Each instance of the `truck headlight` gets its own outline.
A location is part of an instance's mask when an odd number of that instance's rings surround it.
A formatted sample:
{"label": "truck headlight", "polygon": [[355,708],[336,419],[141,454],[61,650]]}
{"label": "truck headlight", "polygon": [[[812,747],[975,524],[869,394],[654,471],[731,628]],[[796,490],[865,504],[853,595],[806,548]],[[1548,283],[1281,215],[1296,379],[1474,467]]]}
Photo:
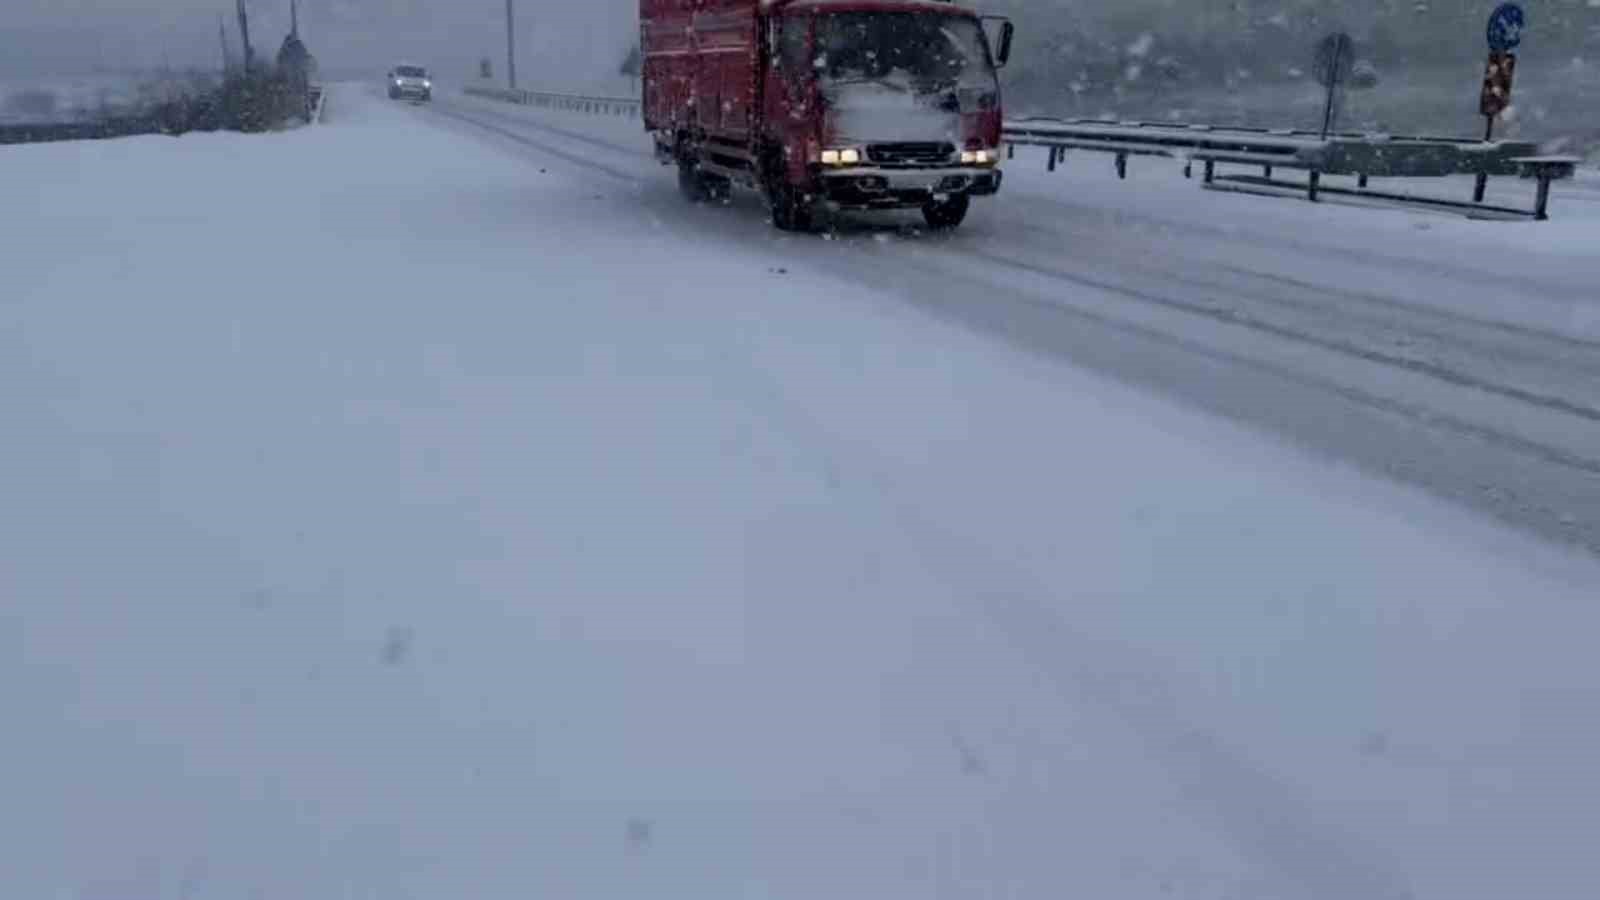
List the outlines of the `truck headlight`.
{"label": "truck headlight", "polygon": [[424,89],[431,89],[432,85],[431,80],[425,80],[421,83]]}
{"label": "truck headlight", "polygon": [[840,151],[831,149],[821,151],[820,158],[820,162],[825,165],[838,165],[840,162]]}
{"label": "truck headlight", "polygon": [[843,148],[841,149],[830,149],[822,150],[819,156],[819,160],[822,164],[831,166],[840,165],[853,165],[859,163],[862,158],[861,151],[856,148]]}
{"label": "truck headlight", "polygon": [[995,162],[997,158],[994,151],[985,149],[967,150],[961,152],[961,163],[965,165],[987,165]]}

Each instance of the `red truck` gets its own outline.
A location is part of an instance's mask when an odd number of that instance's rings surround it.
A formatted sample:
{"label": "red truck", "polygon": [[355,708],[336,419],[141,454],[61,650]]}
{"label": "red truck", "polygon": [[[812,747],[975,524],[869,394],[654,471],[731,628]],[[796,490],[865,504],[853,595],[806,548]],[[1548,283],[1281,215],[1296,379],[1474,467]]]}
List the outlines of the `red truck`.
{"label": "red truck", "polygon": [[[936,0],[640,0],[644,123],[662,163],[679,167],[679,186],[691,201],[722,198],[736,183],[765,193],[775,226],[787,230],[812,230],[839,209],[920,209],[930,228],[954,228],[964,220],[972,197],[996,194],[1003,178],[997,163],[1003,113],[997,71],[1008,59],[1014,28],[1009,21]],[[991,50],[986,20],[998,26],[997,45]]]}

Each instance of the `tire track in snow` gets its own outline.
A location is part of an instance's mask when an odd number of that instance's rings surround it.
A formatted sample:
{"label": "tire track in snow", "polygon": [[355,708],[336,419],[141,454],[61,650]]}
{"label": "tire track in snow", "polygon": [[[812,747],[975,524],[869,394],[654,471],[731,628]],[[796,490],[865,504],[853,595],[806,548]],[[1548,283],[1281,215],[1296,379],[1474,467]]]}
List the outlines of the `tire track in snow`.
{"label": "tire track in snow", "polygon": [[959,247],[957,251],[993,264],[1012,268],[1223,323],[1263,333],[1285,340],[1309,345],[1371,363],[1388,366],[1432,377],[1446,383],[1498,395],[1534,406],[1568,414],[1589,421],[1600,423],[1600,408],[1559,397],[1547,395],[1492,381],[1445,366],[1362,347],[1346,341],[1322,337],[1230,309],[1218,309],[1204,304],[1141,290],[1111,281],[977,249]]}
{"label": "tire track in snow", "polygon": [[[1236,275],[1295,289],[1348,299],[1359,303],[1396,309],[1412,315],[1495,332],[1501,332],[1532,340],[1544,341],[1577,349],[1600,351],[1600,340],[1581,337],[1513,322],[1496,320],[1472,315],[1434,305],[1409,301],[1401,298],[1313,283],[1274,273],[1255,270],[1220,262],[1215,268]],[[1600,358],[1596,358],[1594,371],[1600,371]]]}
{"label": "tire track in snow", "polygon": [[[498,121],[518,126],[528,126],[544,132],[604,150],[654,161],[653,155],[637,147],[620,145],[594,136],[537,122],[530,119],[473,105],[451,103],[444,106],[444,110],[453,110],[455,117],[460,118],[461,110],[470,110],[474,116],[485,116]],[[640,135],[644,134],[641,126]],[[442,109],[436,106],[436,110]]]}
{"label": "tire track in snow", "polygon": [[498,137],[529,147],[569,163],[600,172],[610,177],[631,185],[639,185],[644,182],[639,176],[588,158],[530,138],[523,134],[447,109],[433,109],[432,114],[462,122],[494,134]]}
{"label": "tire track in snow", "polygon": [[[1528,440],[1518,435],[1443,415],[1420,406],[1412,405],[1345,386],[1337,382],[1215,348],[1162,331],[1072,307],[1065,307],[1042,298],[1016,298],[1033,307],[1164,343],[1177,349],[1220,362],[1254,370],[1303,385],[1336,394],[1348,400],[1388,413],[1397,414],[1420,425],[1444,427],[1462,434],[1501,445],[1555,464],[1600,477],[1600,461]],[[1090,283],[1094,289],[1122,293],[1119,289]]]}

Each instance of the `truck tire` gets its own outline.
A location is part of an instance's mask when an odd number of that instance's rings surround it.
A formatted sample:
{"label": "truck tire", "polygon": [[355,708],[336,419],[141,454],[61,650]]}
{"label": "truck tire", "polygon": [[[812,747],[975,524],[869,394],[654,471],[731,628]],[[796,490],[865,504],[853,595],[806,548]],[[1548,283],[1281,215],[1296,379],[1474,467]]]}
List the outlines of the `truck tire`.
{"label": "truck tire", "polygon": [[732,184],[728,179],[703,172],[696,163],[688,161],[680,161],[678,167],[678,180],[680,192],[686,200],[695,203],[725,202],[731,195]]}
{"label": "truck tire", "polygon": [[783,231],[802,232],[808,233],[818,230],[820,225],[818,212],[814,200],[801,189],[785,184],[780,184],[769,191],[769,207],[774,226]]}
{"label": "truck tire", "polygon": [[970,208],[970,195],[959,194],[942,201],[931,201],[922,208],[924,219],[929,228],[935,230],[949,230],[961,226]]}
{"label": "truck tire", "polygon": [[702,202],[706,199],[697,169],[691,162],[680,160],[678,164],[678,185],[680,192],[684,199],[692,203]]}

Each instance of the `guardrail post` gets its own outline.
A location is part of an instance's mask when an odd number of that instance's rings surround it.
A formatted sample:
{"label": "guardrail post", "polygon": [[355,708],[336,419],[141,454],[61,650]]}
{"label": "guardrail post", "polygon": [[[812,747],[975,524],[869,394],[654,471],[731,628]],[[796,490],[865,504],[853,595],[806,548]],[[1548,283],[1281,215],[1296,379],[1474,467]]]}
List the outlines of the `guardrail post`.
{"label": "guardrail post", "polygon": [[1263,171],[1264,177],[1270,179],[1273,175],[1273,168],[1270,164],[1263,166]]}
{"label": "guardrail post", "polygon": [[1193,174],[1193,167],[1192,160],[1186,160],[1183,171],[1185,179],[1191,179]]}
{"label": "guardrail post", "polygon": [[1484,201],[1488,177],[1487,173],[1481,172],[1476,176],[1473,201],[1480,204]]}
{"label": "guardrail post", "polygon": [[1126,179],[1127,175],[1127,154],[1123,153],[1119,153],[1116,157],[1116,169],[1119,179]]}
{"label": "guardrail post", "polygon": [[1048,148],[1049,154],[1047,165],[1047,171],[1052,172],[1056,170],[1058,148],[1052,145]]}
{"label": "guardrail post", "polygon": [[1015,151],[1015,144],[1008,142],[1006,151],[1007,153],[1007,159],[1014,159]]}
{"label": "guardrail post", "polygon": [[1215,172],[1215,160],[1205,159],[1203,181],[1207,184],[1213,183]]}
{"label": "guardrail post", "polygon": [[1548,170],[1539,173],[1538,177],[1535,210],[1535,221],[1545,221],[1549,219],[1547,211],[1551,187],[1552,175]]}
{"label": "guardrail post", "polygon": [[1367,188],[1369,177],[1367,173],[1362,173],[1358,175],[1358,187],[1363,189]]}
{"label": "guardrail post", "polygon": [[1308,186],[1308,198],[1311,203],[1319,202],[1320,172],[1313,170],[1309,173]]}

